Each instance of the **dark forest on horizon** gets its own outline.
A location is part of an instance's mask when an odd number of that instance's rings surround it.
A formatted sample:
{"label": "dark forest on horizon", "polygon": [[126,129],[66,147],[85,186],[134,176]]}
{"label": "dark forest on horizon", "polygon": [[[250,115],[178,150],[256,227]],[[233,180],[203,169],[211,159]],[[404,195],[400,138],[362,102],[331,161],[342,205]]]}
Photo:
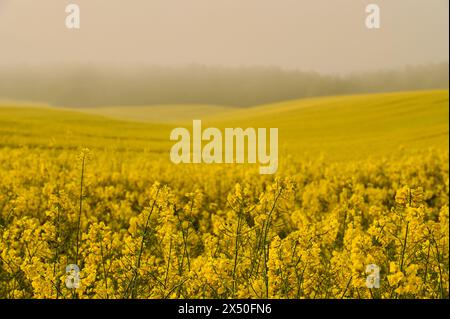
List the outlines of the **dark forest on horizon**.
{"label": "dark forest on horizon", "polygon": [[294,99],[321,96],[433,89],[449,89],[449,67],[448,62],[418,66],[409,66],[397,69],[338,76],[321,74],[313,72],[292,71],[274,67],[253,67],[239,68],[209,67],[198,65],[182,67],[164,67],[120,68],[87,65],[51,67],[11,66],[0,67],[0,100],[34,101],[58,106],[81,107],[127,105],[203,104],[208,104],[244,107]]}

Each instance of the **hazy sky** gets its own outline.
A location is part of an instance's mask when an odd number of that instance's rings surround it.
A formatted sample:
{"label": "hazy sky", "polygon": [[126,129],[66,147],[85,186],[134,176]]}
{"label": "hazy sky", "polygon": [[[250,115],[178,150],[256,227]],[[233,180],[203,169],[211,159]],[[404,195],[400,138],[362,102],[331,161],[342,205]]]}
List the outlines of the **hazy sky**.
{"label": "hazy sky", "polygon": [[[417,64],[448,61],[449,47],[448,36],[449,0],[207,0],[0,0],[0,64],[37,64],[77,62],[102,62],[120,65],[136,64],[165,65],[182,65],[195,63],[222,66],[267,65],[330,73],[360,71],[395,67],[407,64]],[[365,27],[365,6],[370,3],[377,3],[381,8],[381,30],[370,30]],[[68,30],[65,26],[65,5],[75,3],[81,7],[81,30]]]}

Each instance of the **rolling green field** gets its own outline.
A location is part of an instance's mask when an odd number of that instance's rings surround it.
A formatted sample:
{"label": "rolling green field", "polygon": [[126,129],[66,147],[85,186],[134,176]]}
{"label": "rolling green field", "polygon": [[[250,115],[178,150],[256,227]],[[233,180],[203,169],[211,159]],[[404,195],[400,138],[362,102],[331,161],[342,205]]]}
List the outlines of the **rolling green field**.
{"label": "rolling green field", "polygon": [[346,160],[405,152],[431,147],[448,149],[448,91],[423,91],[412,92],[319,98],[285,102],[242,109],[212,106],[174,106],[94,108],[81,111],[46,107],[15,107],[6,105],[0,106],[0,142],[2,146],[27,145],[31,147],[46,147],[75,148],[81,145],[92,148],[104,148],[125,149],[131,151],[147,151],[165,156],[170,148],[169,133],[174,127],[181,126],[191,128],[193,119],[202,119],[203,128],[208,126],[227,127],[279,127],[279,139],[280,151],[297,156],[315,157],[322,154],[330,159]]}
{"label": "rolling green field", "polygon": [[101,115],[120,120],[128,120],[138,122],[160,123],[175,124],[184,123],[186,119],[207,118],[215,118],[230,114],[235,112],[235,108],[231,107],[210,105],[163,105],[159,106],[136,106],[114,107],[104,107],[82,108],[80,110],[89,114]]}

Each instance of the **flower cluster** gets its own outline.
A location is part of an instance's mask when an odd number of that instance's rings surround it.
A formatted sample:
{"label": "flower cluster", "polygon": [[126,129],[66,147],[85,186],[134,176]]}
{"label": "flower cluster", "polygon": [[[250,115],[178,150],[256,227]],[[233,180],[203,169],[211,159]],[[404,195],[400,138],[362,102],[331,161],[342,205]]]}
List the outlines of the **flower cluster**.
{"label": "flower cluster", "polygon": [[[448,153],[424,150],[421,154],[390,159],[372,159],[343,163],[293,161],[280,166],[278,177],[261,176],[255,168],[245,166],[227,167],[211,165],[179,166],[159,160],[146,160],[145,154],[122,154],[112,157],[106,152],[83,150],[78,158],[69,150],[37,150],[20,148],[2,148],[0,155],[0,298],[449,298],[449,200]],[[379,288],[371,289],[367,286],[367,265],[379,266]],[[78,265],[80,286],[75,289],[68,284],[67,265]]]}

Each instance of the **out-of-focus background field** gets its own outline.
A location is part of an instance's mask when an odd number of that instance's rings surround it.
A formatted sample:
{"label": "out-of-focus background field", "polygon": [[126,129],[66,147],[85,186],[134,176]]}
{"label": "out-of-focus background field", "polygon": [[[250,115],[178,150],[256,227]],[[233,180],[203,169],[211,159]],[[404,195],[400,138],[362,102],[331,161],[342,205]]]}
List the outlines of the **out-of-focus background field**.
{"label": "out-of-focus background field", "polygon": [[137,151],[146,150],[168,160],[170,148],[173,144],[169,139],[171,129],[181,126],[191,129],[193,119],[201,119],[203,128],[210,126],[220,127],[265,128],[274,127],[279,128],[279,141],[281,153],[308,159],[324,154],[328,159],[347,160],[364,158],[368,156],[387,156],[432,147],[448,150],[448,91],[443,90],[426,91],[359,95],[315,98],[244,108],[203,105],[173,105],[151,106],[98,107],[75,109],[63,109],[54,107],[38,106],[32,107],[3,104],[0,108],[0,142],[3,147],[28,146],[38,148],[77,148],[81,145],[92,148]]}

